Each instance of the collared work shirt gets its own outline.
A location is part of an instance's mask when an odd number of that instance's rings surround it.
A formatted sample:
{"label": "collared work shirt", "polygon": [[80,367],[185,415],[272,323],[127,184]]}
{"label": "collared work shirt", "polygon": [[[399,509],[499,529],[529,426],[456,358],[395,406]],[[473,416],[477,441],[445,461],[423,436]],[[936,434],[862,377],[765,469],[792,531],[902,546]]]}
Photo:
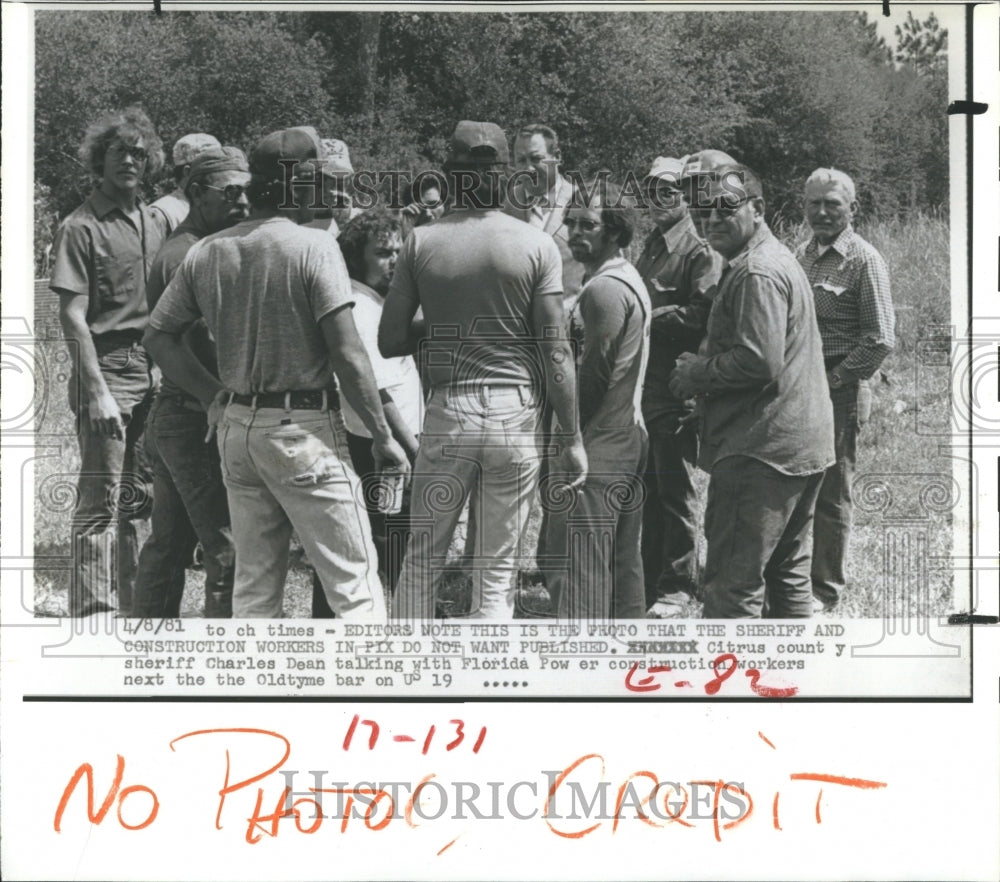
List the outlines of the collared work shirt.
{"label": "collared work shirt", "polygon": [[676,311],[653,318],[651,324],[650,352],[642,403],[643,413],[648,423],[666,414],[680,414],[687,409],[669,390],[669,377],[681,352],[696,352],[704,336],[708,317],[722,267],[722,257],[699,238],[689,214],[685,216],[664,234],[655,229],[645,242],[636,267],[646,286],[652,309],[668,306],[678,306]]}
{"label": "collared work shirt", "polygon": [[798,248],[797,256],[805,271],[814,295],[817,320],[822,338],[825,359],[842,358],[841,366],[857,379],[866,379],[872,376],[895,345],[895,317],[891,296],[888,270],[884,260],[877,250],[848,226],[821,255],[815,237]]}
{"label": "collared work shirt", "polygon": [[788,475],[805,475],[819,472],[834,462],[833,416],[812,296],[804,272],[790,251],[777,240],[763,222],[742,251],[728,263],[722,275],[709,318],[704,354],[697,359],[689,376],[697,392],[704,395],[702,444],[699,465],[708,470],[725,457],[741,455],[755,458]]}
{"label": "collared work shirt", "polygon": [[149,314],[145,291],[151,265],[165,237],[165,231],[160,216],[143,203],[138,201],[139,226],[99,189],[95,189],[79,207],[66,217],[57,231],[53,247],[54,263],[50,286],[53,290],[88,296],[87,324],[94,337],[111,332],[134,332],[140,337],[147,325]]}

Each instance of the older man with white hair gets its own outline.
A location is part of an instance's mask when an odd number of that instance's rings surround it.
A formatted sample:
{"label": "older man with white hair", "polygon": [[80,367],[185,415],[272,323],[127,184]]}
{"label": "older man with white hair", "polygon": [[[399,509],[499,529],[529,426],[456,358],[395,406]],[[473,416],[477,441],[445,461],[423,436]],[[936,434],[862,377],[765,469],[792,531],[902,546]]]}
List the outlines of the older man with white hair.
{"label": "older man with white hair", "polygon": [[815,610],[832,611],[840,601],[846,582],[846,559],[852,520],[851,485],[856,465],[858,432],[870,416],[871,392],[867,383],[894,347],[894,315],[887,264],[876,249],[852,230],[852,219],[857,207],[854,181],[843,171],[822,167],[811,174],[805,184],[804,211],[814,236],[796,252],[813,292],[835,420],[836,463],[826,471],[815,512],[812,578]]}

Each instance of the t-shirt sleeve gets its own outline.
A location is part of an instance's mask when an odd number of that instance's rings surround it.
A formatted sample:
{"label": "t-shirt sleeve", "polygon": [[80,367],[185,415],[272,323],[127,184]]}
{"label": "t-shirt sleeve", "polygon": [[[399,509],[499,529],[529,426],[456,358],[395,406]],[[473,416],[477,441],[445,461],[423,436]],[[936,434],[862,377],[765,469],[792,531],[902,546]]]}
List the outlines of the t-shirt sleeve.
{"label": "t-shirt sleeve", "polygon": [[354,301],[347,269],[338,244],[334,238],[321,231],[307,252],[306,272],[309,283],[310,300],[314,319],[318,322],[325,316],[346,306],[352,306]]}
{"label": "t-shirt sleeve", "polygon": [[67,291],[79,295],[89,295],[91,289],[90,282],[90,243],[85,227],[65,221],[57,231],[53,246],[53,269],[50,279],[50,288]]}
{"label": "t-shirt sleeve", "polygon": [[539,296],[563,292],[563,273],[562,258],[555,242],[550,236],[546,235],[540,246],[540,254],[538,278],[533,294]]}
{"label": "t-shirt sleeve", "polygon": [[181,333],[203,316],[202,311],[196,299],[193,282],[193,267],[194,259],[199,250],[196,245],[190,251],[158,300],[150,316],[149,324],[156,330],[172,334]]}

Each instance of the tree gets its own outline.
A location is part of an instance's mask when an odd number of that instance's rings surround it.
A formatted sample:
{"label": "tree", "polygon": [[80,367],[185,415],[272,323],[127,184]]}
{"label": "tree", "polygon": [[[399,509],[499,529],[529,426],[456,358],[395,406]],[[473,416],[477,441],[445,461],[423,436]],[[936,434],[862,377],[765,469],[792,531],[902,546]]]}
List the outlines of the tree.
{"label": "tree", "polygon": [[908,10],[905,22],[895,28],[897,43],[894,59],[901,64],[910,65],[919,73],[929,75],[946,74],[947,68],[948,33],[942,28],[935,14],[931,12],[925,22],[921,22],[914,17],[912,11]]}

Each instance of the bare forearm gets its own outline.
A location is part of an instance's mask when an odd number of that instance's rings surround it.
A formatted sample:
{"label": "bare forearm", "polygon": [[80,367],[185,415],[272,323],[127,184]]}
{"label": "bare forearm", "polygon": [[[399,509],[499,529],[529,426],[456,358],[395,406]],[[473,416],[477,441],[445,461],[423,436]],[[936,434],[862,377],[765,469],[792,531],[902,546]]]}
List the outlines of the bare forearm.
{"label": "bare forearm", "polygon": [[83,390],[89,398],[95,398],[105,394],[108,390],[99,365],[96,349],[88,326],[81,316],[63,309],[59,313],[65,339],[71,347],[75,347],[78,361],[78,371]]}
{"label": "bare forearm", "polygon": [[579,434],[580,430],[579,412],[577,402],[576,372],[569,344],[564,340],[542,342],[547,399],[563,432],[573,435]]}
{"label": "bare forearm", "polygon": [[373,437],[384,438],[391,436],[391,431],[386,419],[375,380],[367,354],[359,344],[358,348],[340,352],[335,356],[331,353],[332,366],[338,378],[340,389]]}
{"label": "bare forearm", "polygon": [[220,380],[212,375],[196,357],[182,335],[175,335],[148,328],[144,337],[143,342],[153,359],[161,369],[166,377],[207,406],[224,387]]}
{"label": "bare forearm", "polygon": [[412,462],[416,456],[418,445],[418,440],[406,422],[395,403],[389,394],[383,390],[381,394],[384,413],[393,437],[403,448]]}

